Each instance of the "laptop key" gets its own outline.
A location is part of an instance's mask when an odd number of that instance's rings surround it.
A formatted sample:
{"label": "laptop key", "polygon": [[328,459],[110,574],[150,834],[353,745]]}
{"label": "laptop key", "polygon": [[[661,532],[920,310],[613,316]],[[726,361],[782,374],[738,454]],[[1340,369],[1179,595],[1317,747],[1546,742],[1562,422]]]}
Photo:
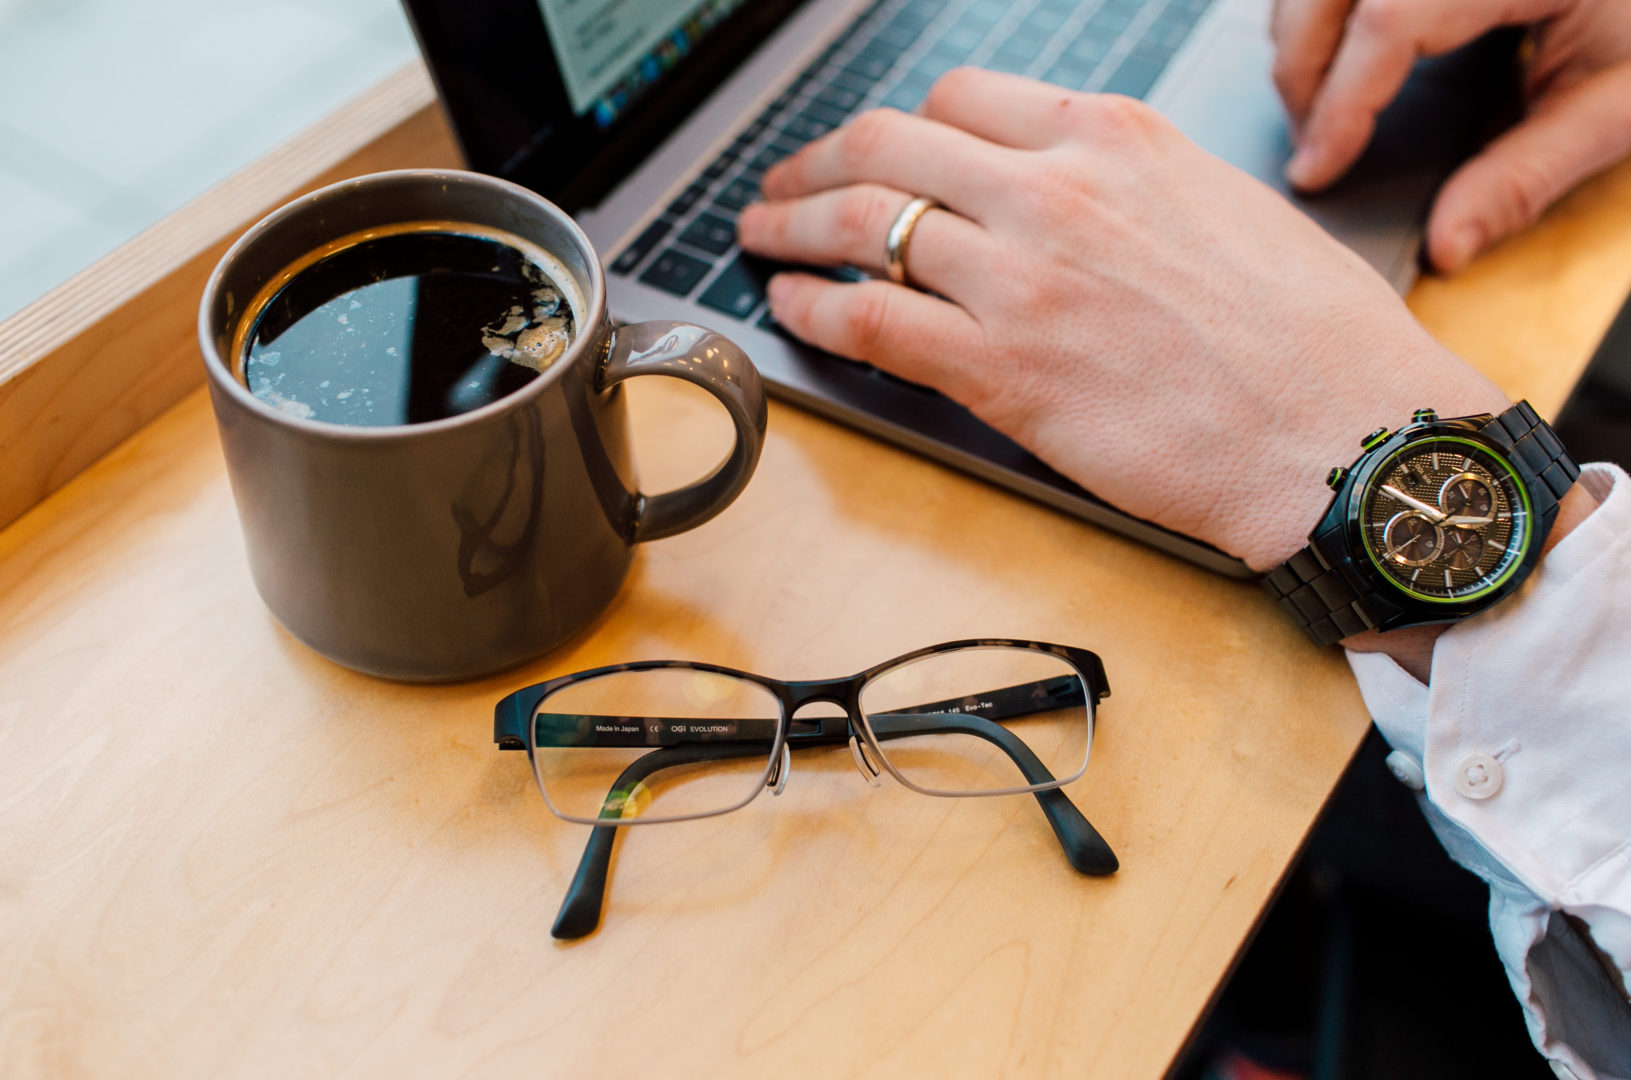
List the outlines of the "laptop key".
{"label": "laptop key", "polygon": [[864,98],[864,94],[830,84],[813,98],[813,102],[818,103],[840,114],[846,115],[854,111]]}
{"label": "laptop key", "polygon": [[716,256],[725,254],[735,242],[735,228],[732,222],[704,211],[680,236],[680,241]]}
{"label": "laptop key", "polygon": [[869,83],[874,83],[883,77],[893,64],[893,57],[886,60],[859,53],[846,64],[844,70]]}
{"label": "laptop key", "polygon": [[1024,74],[1035,60],[1035,53],[1014,51],[1005,46],[985,62],[983,66],[990,70],[1007,73]]}
{"label": "laptop key", "polygon": [[747,165],[747,171],[753,173],[761,175],[772,165],[786,157],[796,150],[798,146],[778,141],[763,147]]}
{"label": "laptop key", "polygon": [[826,125],[828,130],[843,124],[848,117],[845,113],[816,102],[811,102],[798,116],[815,124]]}
{"label": "laptop key", "polygon": [[611,264],[610,269],[613,273],[627,276],[663,238],[671,230],[671,225],[668,221],[658,220],[649,225],[628,247],[623,250]]}
{"label": "laptop key", "polygon": [[641,282],[649,284],[681,297],[688,295],[704,277],[710,268],[709,263],[686,254],[670,247],[657,257],[639,278]]}
{"label": "laptop key", "polygon": [[828,85],[852,91],[863,96],[870,91],[876,80],[868,80],[849,71],[841,69],[830,78]]}
{"label": "laptop key", "polygon": [[741,253],[698,298],[698,303],[745,321],[764,299],[766,282],[772,271],[771,263]]}
{"label": "laptop key", "polygon": [[961,63],[961,59],[956,57],[944,54],[930,53],[918,61],[909,74],[920,79],[928,79],[931,84],[942,75],[956,67]]}
{"label": "laptop key", "polygon": [[1045,81],[1068,89],[1079,90],[1087,83],[1097,68],[1096,64],[1080,60],[1068,54],[1064,54],[1046,74]]}
{"label": "laptop key", "polygon": [[974,50],[985,37],[987,30],[983,25],[979,26],[959,22],[948,28],[933,47],[932,52],[954,52],[966,55]]}
{"label": "laptop key", "polygon": [[1023,44],[1030,49],[1039,51],[1046,43],[1051,34],[1052,30],[1028,19],[1014,28],[1006,41],[1015,44]]}
{"label": "laptop key", "polygon": [[1039,7],[1026,16],[1025,25],[1035,27],[1050,35],[1062,25],[1069,11],[1068,8]]}
{"label": "laptop key", "polygon": [[1107,6],[1094,13],[1090,18],[1086,26],[1102,34],[1109,35],[1119,35],[1129,24],[1132,16]]}
{"label": "laptop key", "polygon": [[[893,64],[905,50],[908,46],[896,44],[892,41],[879,38],[875,38],[862,48],[858,53],[858,57],[882,63],[886,65]],[[845,66],[854,67],[853,63]]]}
{"label": "laptop key", "polygon": [[977,4],[972,6],[959,17],[958,22],[963,25],[983,28],[988,28],[1000,21],[1004,12],[1002,5]]}
{"label": "laptop key", "polygon": [[914,109],[924,99],[926,91],[917,83],[903,83],[893,88],[880,102],[883,106],[908,112]]}
{"label": "laptop key", "polygon": [[825,134],[836,126],[801,113],[791,118],[782,129],[787,136],[800,143],[811,141]]}
{"label": "laptop key", "polygon": [[739,177],[731,181],[716,199],[715,205],[732,212],[738,211],[760,197],[758,184]]}
{"label": "laptop key", "polygon": [[881,43],[896,47],[903,50],[909,47],[917,40],[918,31],[901,26],[886,24],[877,32],[869,43]]}
{"label": "laptop key", "polygon": [[1108,54],[1113,37],[1101,35],[1089,29],[1067,46],[1064,54],[1091,65],[1097,65]]}
{"label": "laptop key", "polygon": [[1126,57],[1116,71],[1102,88],[1102,92],[1122,94],[1136,98],[1143,98],[1166,67],[1165,63],[1156,61],[1135,53]]}
{"label": "laptop key", "polygon": [[708,189],[705,184],[695,183],[686,188],[668,207],[667,212],[676,217],[683,217],[706,194]]}

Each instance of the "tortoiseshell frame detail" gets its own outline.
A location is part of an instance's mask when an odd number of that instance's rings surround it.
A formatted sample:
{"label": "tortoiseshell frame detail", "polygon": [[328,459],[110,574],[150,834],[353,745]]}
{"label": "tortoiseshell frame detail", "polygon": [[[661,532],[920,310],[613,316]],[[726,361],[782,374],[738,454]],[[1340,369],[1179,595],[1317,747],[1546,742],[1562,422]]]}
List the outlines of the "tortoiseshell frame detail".
{"label": "tortoiseshell frame detail", "polygon": [[[1080,676],[1087,691],[1085,704],[1096,722],[1096,705],[1111,693],[1101,659],[1091,651],[1051,643],[1003,638],[957,640],[918,649],[843,679],[784,681],[718,665],[691,661],[640,661],[606,666],[559,677],[514,691],[495,706],[494,740],[500,749],[533,751],[532,720],[542,700],[570,684],[615,673],[667,669],[692,669],[740,679],[761,686],[779,702],[780,714],[775,741],[768,756],[765,780],[786,748],[846,744],[853,735],[864,741],[894,778],[915,791],[936,796],[1033,793],[1074,869],[1099,877],[1116,872],[1120,864],[1107,843],[1059,788],[1081,774],[1055,779],[1021,741],[1000,724],[975,715],[942,713],[911,717],[915,734],[957,730],[986,739],[1010,756],[1030,784],[998,792],[952,793],[927,791],[900,776],[878,745],[877,735],[860,710],[860,693],[869,680],[884,672],[931,655],[973,648],[1016,648],[1048,653],[1068,663]],[[619,827],[662,822],[621,821],[596,825],[551,933],[558,938],[579,938],[598,927],[613,847]],[[765,752],[761,745],[750,748],[729,744],[694,743],[658,748],[633,762],[618,783],[635,780],[671,766]],[[817,702],[837,704],[846,715],[800,720],[807,730],[791,731],[790,718],[802,707]],[[761,782],[743,802],[714,813],[724,813],[746,804],[766,785]]]}

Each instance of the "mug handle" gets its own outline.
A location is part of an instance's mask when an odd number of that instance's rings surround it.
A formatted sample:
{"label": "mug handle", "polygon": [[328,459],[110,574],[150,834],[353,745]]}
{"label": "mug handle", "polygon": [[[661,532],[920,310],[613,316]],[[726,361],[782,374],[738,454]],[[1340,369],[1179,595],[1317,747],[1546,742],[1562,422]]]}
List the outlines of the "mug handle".
{"label": "mug handle", "polygon": [[678,490],[654,496],[636,493],[631,541],[640,542],[670,536],[697,526],[720,512],[736,498],[753,474],[763,448],[767,423],[767,408],[761,377],[744,352],[734,343],[715,332],[689,323],[654,321],[615,327],[596,387],[603,391],[632,376],[664,375],[688,381],[708,391],[724,405],[735,426],[736,440],[729,457],[707,477]]}

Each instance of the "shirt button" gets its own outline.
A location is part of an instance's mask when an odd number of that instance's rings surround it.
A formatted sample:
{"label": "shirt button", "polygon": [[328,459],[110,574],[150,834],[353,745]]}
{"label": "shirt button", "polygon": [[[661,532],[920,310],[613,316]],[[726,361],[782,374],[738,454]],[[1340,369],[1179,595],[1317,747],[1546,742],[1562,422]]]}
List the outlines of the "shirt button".
{"label": "shirt button", "polygon": [[1500,764],[1492,756],[1482,753],[1473,753],[1465,756],[1458,761],[1454,769],[1454,785],[1459,794],[1472,800],[1483,800],[1495,795],[1502,787],[1503,773]]}
{"label": "shirt button", "polygon": [[1425,775],[1421,764],[1412,756],[1402,751],[1394,750],[1385,758],[1385,764],[1390,773],[1403,785],[1415,791],[1422,791],[1425,787]]}

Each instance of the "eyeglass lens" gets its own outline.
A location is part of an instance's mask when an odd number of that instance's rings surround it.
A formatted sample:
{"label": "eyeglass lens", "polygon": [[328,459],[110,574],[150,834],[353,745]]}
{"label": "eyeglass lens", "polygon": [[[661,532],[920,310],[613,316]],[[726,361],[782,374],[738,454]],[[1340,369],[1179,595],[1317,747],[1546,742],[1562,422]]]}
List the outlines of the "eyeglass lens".
{"label": "eyeglass lens", "polygon": [[985,794],[1037,786],[1038,779],[1024,775],[1021,756],[1012,752],[1013,739],[1023,743],[1050,775],[1045,780],[1064,780],[1080,773],[1087,761],[1092,731],[1089,695],[1075,667],[1049,652],[991,645],[930,654],[875,674],[861,689],[860,705],[888,764],[911,784],[934,795]]}
{"label": "eyeglass lens", "polygon": [[662,668],[616,672],[572,683],[542,699],[533,717],[531,755],[536,780],[550,806],[561,816],[580,819],[661,821],[717,813],[738,807],[756,795],[768,776],[780,715],[779,701],[765,686],[731,676],[688,668]]}

